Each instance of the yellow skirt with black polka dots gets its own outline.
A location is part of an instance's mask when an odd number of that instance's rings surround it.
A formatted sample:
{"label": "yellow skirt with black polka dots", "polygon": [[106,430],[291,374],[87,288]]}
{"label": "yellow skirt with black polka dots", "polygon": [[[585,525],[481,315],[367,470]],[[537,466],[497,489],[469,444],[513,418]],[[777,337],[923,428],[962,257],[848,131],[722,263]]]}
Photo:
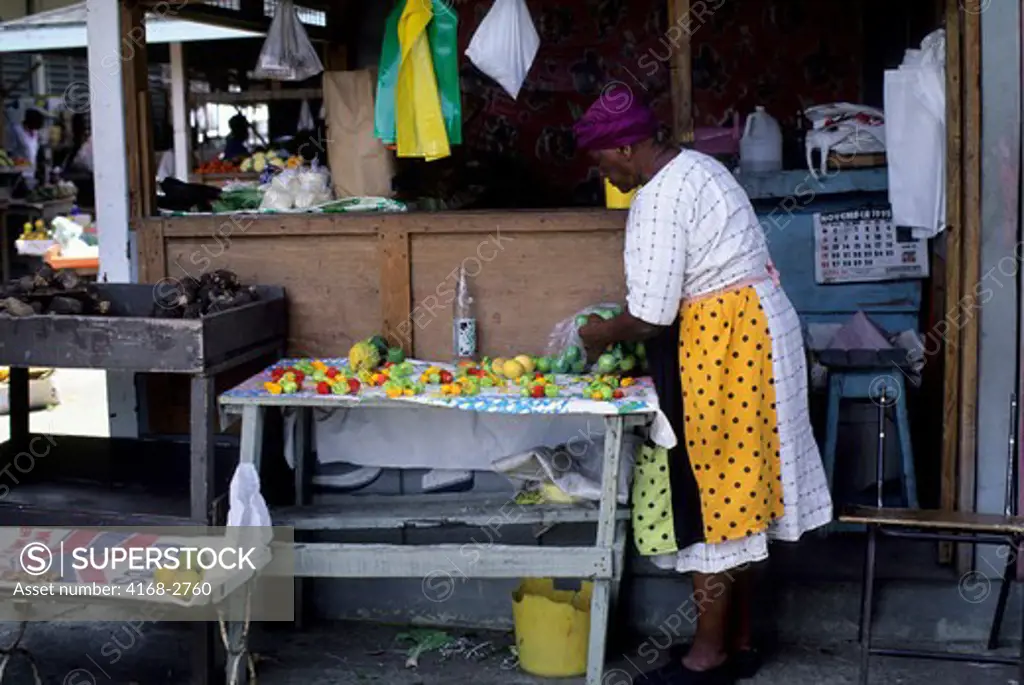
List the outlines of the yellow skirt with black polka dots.
{"label": "yellow skirt with black polka dots", "polygon": [[784,512],[771,338],[766,317],[753,286],[685,302],[680,310],[678,362],[682,393],[681,449],[668,450],[648,448],[638,456],[633,488],[635,542],[641,554],[654,555],[678,551],[694,542],[721,543],[761,533]]}
{"label": "yellow skirt with black polka dots", "polygon": [[683,304],[680,314],[680,369],[685,417],[685,438],[690,464],[697,482],[706,541],[712,543],[738,539],[765,531],[771,521],[783,515],[779,436],[776,417],[776,398],[769,325],[754,288],[747,287]]}

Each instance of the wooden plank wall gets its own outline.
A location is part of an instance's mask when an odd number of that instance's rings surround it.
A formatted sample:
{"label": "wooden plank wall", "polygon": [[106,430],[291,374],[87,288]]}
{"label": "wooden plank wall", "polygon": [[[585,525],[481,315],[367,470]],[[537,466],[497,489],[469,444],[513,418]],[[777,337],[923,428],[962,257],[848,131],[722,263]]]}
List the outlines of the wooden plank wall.
{"label": "wooden plank wall", "polygon": [[236,272],[244,282],[285,286],[290,304],[289,350],[291,354],[317,356],[344,355],[355,341],[379,332],[418,357],[444,359],[451,355],[452,302],[457,269],[464,264],[477,305],[481,354],[542,353],[553,325],[582,307],[600,301],[621,301],[623,295],[622,248],[626,213],[604,210],[587,211],[416,213],[382,216],[203,217],[148,219],[139,224],[140,280],[149,284],[226,267]]}

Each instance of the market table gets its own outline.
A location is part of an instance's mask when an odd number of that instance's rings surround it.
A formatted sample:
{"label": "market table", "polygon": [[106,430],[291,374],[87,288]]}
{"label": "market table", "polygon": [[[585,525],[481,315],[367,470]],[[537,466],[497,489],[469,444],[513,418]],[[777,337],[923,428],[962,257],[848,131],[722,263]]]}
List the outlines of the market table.
{"label": "market table", "polygon": [[[602,679],[609,609],[623,571],[628,508],[618,505],[620,460],[623,431],[638,426],[650,426],[653,441],[672,447],[676,440],[659,408],[651,379],[640,379],[620,400],[600,401],[583,398],[584,377],[556,376],[563,396],[537,399],[520,397],[518,386],[508,389],[486,388],[478,396],[444,397],[438,391],[410,397],[388,398],[381,388],[364,388],[356,395],[322,395],[306,390],[291,394],[273,394],[265,388],[274,367],[291,366],[299,360],[283,360],[219,397],[222,412],[243,418],[239,468],[252,467],[259,471],[265,415],[267,408],[291,408],[300,413],[295,440],[295,480],[297,508],[272,512],[273,524],[289,526],[298,531],[389,529],[451,524],[473,526],[575,523],[597,523],[594,545],[571,548],[489,544],[473,563],[453,570],[461,577],[483,579],[534,577],[585,579],[594,581],[586,685],[599,685]],[[309,506],[309,472],[312,466],[311,429],[313,408],[364,408],[395,409],[412,407],[436,408],[498,414],[533,415],[586,415],[602,417],[606,426],[599,507],[534,505],[518,508],[514,522],[503,508],[513,501],[461,495],[453,499],[429,496],[419,497],[412,504],[404,498],[349,496],[351,504]],[[417,546],[296,542],[295,571],[297,578],[419,578],[439,580],[463,546],[451,544]],[[346,369],[346,360],[324,359],[325,365]],[[416,361],[416,377],[428,364]]]}

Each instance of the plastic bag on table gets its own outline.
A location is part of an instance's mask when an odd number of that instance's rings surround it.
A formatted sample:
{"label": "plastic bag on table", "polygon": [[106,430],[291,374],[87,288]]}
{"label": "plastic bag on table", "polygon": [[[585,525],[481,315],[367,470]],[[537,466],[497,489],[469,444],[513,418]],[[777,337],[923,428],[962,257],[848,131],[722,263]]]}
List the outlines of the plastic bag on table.
{"label": "plastic bag on table", "polygon": [[466,54],[478,69],[496,81],[515,100],[539,50],[540,40],[525,0],[497,0],[485,17],[471,39]]}
{"label": "plastic bag on table", "polygon": [[579,336],[579,328],[585,324],[590,315],[597,314],[607,319],[622,312],[622,306],[617,304],[605,303],[589,306],[579,311],[574,315],[556,324],[549,337],[547,348],[547,353],[552,359],[552,370],[556,373],[583,373],[586,368],[586,352],[582,341]]}
{"label": "plastic bag on table", "polygon": [[292,0],[280,0],[257,62],[253,78],[283,81],[302,81],[323,72],[323,66],[317,53],[299,19]]}

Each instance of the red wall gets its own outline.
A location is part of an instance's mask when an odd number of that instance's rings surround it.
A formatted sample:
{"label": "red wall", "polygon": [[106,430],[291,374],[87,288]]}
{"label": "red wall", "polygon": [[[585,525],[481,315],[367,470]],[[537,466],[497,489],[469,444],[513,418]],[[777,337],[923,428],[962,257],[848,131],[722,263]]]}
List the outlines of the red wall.
{"label": "red wall", "polygon": [[[671,115],[668,55],[676,32],[666,26],[666,0],[527,0],[541,39],[540,51],[516,102],[465,60],[462,73],[466,149],[508,154],[533,175],[523,181],[553,190],[561,199],[556,204],[589,204],[596,200],[595,175],[582,155],[575,154],[570,124],[594,101],[608,84],[618,80],[652,103],[667,124]],[[841,100],[856,101],[860,92],[862,39],[858,0],[704,0],[709,11],[700,13],[694,0],[691,19],[695,124],[706,126],[729,120],[734,109],[743,116],[759,103],[785,122],[803,105]],[[460,19],[460,41],[463,51],[493,0],[468,0],[456,3]]]}

